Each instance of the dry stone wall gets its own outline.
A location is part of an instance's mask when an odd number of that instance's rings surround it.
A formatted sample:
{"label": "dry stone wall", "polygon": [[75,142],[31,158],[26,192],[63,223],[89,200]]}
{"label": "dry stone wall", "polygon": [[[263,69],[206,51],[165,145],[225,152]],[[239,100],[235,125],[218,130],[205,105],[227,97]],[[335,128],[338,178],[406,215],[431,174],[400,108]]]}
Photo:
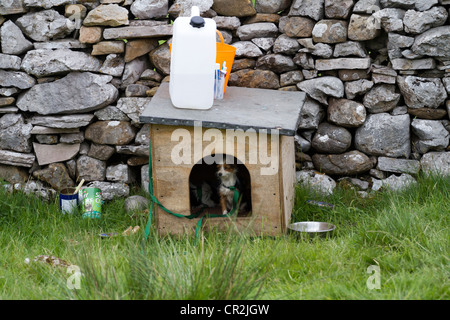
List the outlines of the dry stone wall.
{"label": "dry stone wall", "polygon": [[385,184],[394,188],[410,183],[420,171],[438,170],[442,174],[450,174],[449,123],[450,103],[450,45],[449,0],[254,0],[196,0],[0,0],[0,177],[19,187],[32,178],[25,187],[42,193],[73,185],[82,179],[100,187],[109,198],[128,195],[131,183],[147,185],[149,128],[138,121],[145,104],[155,93],[161,82],[169,81],[171,23],[176,17],[189,15],[192,4],[199,6],[202,16],[214,19],[226,42],[238,48],[231,72],[229,85],[280,90],[301,90],[308,93],[295,140],[298,182],[316,184],[325,192],[331,192],[337,183],[348,183],[361,190],[378,189]]}

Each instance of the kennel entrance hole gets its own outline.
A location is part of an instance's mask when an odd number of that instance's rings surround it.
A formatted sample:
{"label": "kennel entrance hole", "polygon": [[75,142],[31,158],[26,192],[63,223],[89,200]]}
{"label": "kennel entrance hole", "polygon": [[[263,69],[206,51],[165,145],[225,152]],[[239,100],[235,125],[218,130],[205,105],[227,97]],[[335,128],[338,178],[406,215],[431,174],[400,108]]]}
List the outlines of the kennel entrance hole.
{"label": "kennel entrance hole", "polygon": [[242,217],[250,217],[252,212],[251,191],[251,184],[250,173],[244,164],[235,157],[227,155],[212,155],[205,157],[192,167],[189,177],[190,201],[191,214],[198,213],[201,209],[202,204],[198,199],[203,196],[203,192],[211,192],[210,198],[215,204],[214,206],[203,209],[204,212],[210,214],[223,214],[220,205],[220,197],[218,191],[220,181],[217,175],[217,162],[213,159],[227,159],[227,163],[231,162],[237,166],[237,172],[236,174],[242,189],[238,192],[242,195],[241,208],[237,211],[237,216]]}

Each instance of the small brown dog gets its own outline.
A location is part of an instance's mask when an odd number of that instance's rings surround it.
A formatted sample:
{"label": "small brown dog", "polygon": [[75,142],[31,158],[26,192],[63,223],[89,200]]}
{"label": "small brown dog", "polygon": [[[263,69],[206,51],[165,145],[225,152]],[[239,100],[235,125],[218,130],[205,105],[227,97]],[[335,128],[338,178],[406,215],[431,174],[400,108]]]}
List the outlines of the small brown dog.
{"label": "small brown dog", "polygon": [[234,190],[230,189],[233,187],[236,188],[239,193],[240,185],[239,180],[237,176],[237,166],[233,164],[228,164],[217,164],[217,175],[220,181],[220,184],[218,188],[219,198],[220,196],[220,203],[223,216],[224,215],[230,212],[233,208],[233,204]]}

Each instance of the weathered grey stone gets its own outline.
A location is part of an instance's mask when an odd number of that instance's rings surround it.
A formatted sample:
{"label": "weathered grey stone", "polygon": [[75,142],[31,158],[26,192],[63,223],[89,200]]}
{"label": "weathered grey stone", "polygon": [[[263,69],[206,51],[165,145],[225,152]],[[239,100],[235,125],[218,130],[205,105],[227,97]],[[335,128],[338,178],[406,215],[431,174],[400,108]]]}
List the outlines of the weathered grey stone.
{"label": "weathered grey stone", "polygon": [[[23,111],[36,112],[43,115],[51,114],[80,113],[101,109],[115,101],[118,95],[118,91],[113,85],[109,83],[112,79],[112,76],[102,75],[98,75],[88,72],[80,73],[74,72],[59,80],[53,82],[36,85],[20,97],[17,102],[17,107]],[[47,98],[51,96],[51,101]]]}
{"label": "weathered grey stone", "polygon": [[34,125],[47,127],[51,128],[64,129],[79,128],[88,125],[95,115],[91,114],[80,114],[78,115],[51,116],[34,116],[29,119],[28,122]]}
{"label": "weathered grey stone", "polygon": [[413,45],[414,41],[414,37],[411,37],[392,32],[388,32],[388,48],[393,47],[403,48],[407,48]]}
{"label": "weathered grey stone", "polygon": [[121,121],[99,121],[90,125],[86,128],[85,135],[85,139],[89,140],[97,144],[124,145],[129,143],[134,140],[136,133],[136,129],[129,122]]}
{"label": "weathered grey stone", "polygon": [[344,95],[344,86],[342,82],[339,78],[328,76],[303,81],[298,83],[297,86],[299,89],[305,92],[312,98],[324,104],[328,105],[327,97],[330,96],[338,98],[342,98]]}
{"label": "weathered grey stone", "polygon": [[438,0],[416,0],[415,3],[415,9],[418,11],[425,11],[429,9],[436,4],[438,4]]}
{"label": "weathered grey stone", "polygon": [[86,44],[82,43],[78,40],[74,39],[60,39],[56,40],[47,42],[35,42],[34,44],[34,48],[37,49],[47,50],[64,49],[84,49],[87,47]]}
{"label": "weathered grey stone", "polygon": [[122,77],[125,67],[125,63],[124,59],[121,55],[117,54],[109,54],[106,58],[103,64],[99,70],[99,72],[105,74],[110,75],[114,77]]}
{"label": "weathered grey stone", "polygon": [[278,27],[273,23],[269,23],[265,22],[263,23],[258,23],[243,25],[239,27],[236,31],[237,36],[242,40],[251,40],[252,38],[267,37],[276,37],[278,34]]}
{"label": "weathered grey stone", "polygon": [[297,68],[291,57],[285,55],[279,54],[269,54],[263,56],[257,59],[256,66],[259,69],[267,70],[271,70],[277,73],[281,73],[297,69]]}
{"label": "weathered grey stone", "polygon": [[[77,174],[78,180],[84,179],[86,181],[94,181],[99,180],[101,181],[105,179],[106,169],[106,162],[83,155],[77,159]],[[102,196],[104,191],[103,189],[102,189]]]}
{"label": "weathered grey stone", "polygon": [[335,59],[317,59],[315,65],[315,69],[319,71],[330,70],[349,69],[347,70],[356,69],[368,69],[371,64],[371,58],[337,58]]}
{"label": "weathered grey stone", "polygon": [[341,99],[329,98],[329,105],[327,110],[328,116],[328,121],[340,126],[350,128],[359,127],[365,122],[366,118],[366,110],[362,104],[355,101],[350,100],[346,99]]}
{"label": "weathered grey stone", "polygon": [[443,7],[433,7],[432,9],[422,12],[418,12],[414,10],[408,10],[405,14],[403,20],[404,28],[405,32],[412,34],[419,34],[431,28],[441,26],[445,23],[448,17],[447,10]]}
{"label": "weathered grey stone", "polygon": [[375,12],[372,16],[375,20],[375,24],[378,28],[382,27],[386,32],[399,32],[403,31],[403,18],[405,14],[404,10],[396,8],[385,8]]}
{"label": "weathered grey stone", "polygon": [[373,39],[378,36],[380,31],[379,24],[374,16],[369,16],[356,14],[352,14],[350,18],[350,22],[349,22],[347,35],[349,40],[360,41],[364,41]]}
{"label": "weathered grey stone", "polygon": [[244,57],[251,58],[259,57],[263,55],[263,53],[257,45],[250,41],[239,41],[232,44],[232,46],[236,48],[236,53],[235,58],[240,58]]}
{"label": "weathered grey stone", "polygon": [[279,21],[279,28],[280,32],[285,34],[289,37],[311,37],[313,28],[314,28],[315,22],[314,20],[304,17],[282,16]]}
{"label": "weathered grey stone", "polygon": [[27,7],[34,7],[48,9],[52,8],[52,7],[64,5],[73,3],[73,0],[23,0],[24,5]]}
{"label": "weathered grey stone", "polygon": [[421,55],[426,55],[446,59],[450,59],[450,26],[446,25],[428,30],[421,34],[416,37],[413,45],[410,49],[415,53]]}
{"label": "weathered grey stone", "polygon": [[303,69],[308,69],[306,70],[313,69],[314,69],[314,60],[309,54],[301,52],[300,52],[296,54],[293,59],[294,63],[298,65]]}
{"label": "weathered grey stone", "polygon": [[7,88],[0,88],[0,96],[9,97],[10,97],[20,92],[20,90],[14,87],[11,87]]}
{"label": "weathered grey stone", "polygon": [[67,133],[61,134],[60,141],[62,143],[72,144],[81,143],[84,141],[84,136],[83,132],[80,132],[76,133]]}
{"label": "weathered grey stone", "polygon": [[301,71],[297,70],[293,71],[289,71],[280,75],[280,83],[281,87],[289,86],[290,85],[294,85],[303,80],[303,75]]}
{"label": "weathered grey stone", "polygon": [[129,212],[138,211],[142,211],[148,206],[149,202],[150,201],[146,198],[138,195],[128,197],[125,201],[124,206],[126,211]]}
{"label": "weathered grey stone", "polygon": [[216,23],[216,25],[217,29],[236,30],[241,24],[239,18],[235,17],[215,16],[217,17],[213,17],[213,19]]}
{"label": "weathered grey stone", "polygon": [[381,7],[379,0],[360,0],[355,3],[355,4],[352,10],[354,14],[355,13],[360,13],[371,14],[376,11],[378,11]]}
{"label": "weathered grey stone", "polygon": [[79,128],[71,128],[67,129],[57,128],[51,128],[38,125],[34,126],[31,132],[31,134],[36,135],[54,135],[66,133],[78,133],[80,132]]}
{"label": "weathered grey stone", "polygon": [[296,177],[297,183],[323,195],[331,195],[336,186],[336,182],[332,178],[325,174],[321,174],[315,171],[311,170],[296,171]]}
{"label": "weathered grey stone", "polygon": [[420,169],[420,162],[417,160],[399,159],[395,158],[383,157],[378,157],[377,165],[377,169],[380,170],[390,172],[399,173],[418,174]]}
{"label": "weathered grey stone", "polygon": [[146,104],[152,99],[150,98],[130,97],[128,98],[120,98],[117,102],[117,108],[124,113],[131,119],[133,123],[139,123],[139,118],[144,109]]}
{"label": "weathered grey stone", "polygon": [[363,58],[367,56],[367,55],[363,46],[360,42],[350,41],[346,41],[348,42],[338,43],[336,44],[334,50],[333,56],[335,57],[348,56],[357,56]]}
{"label": "weathered grey stone", "polygon": [[324,17],[324,0],[294,0],[291,6],[288,16],[306,16],[311,18],[317,21]]}
{"label": "weathered grey stone", "polygon": [[393,191],[401,191],[409,187],[417,182],[411,175],[404,173],[399,176],[393,175],[390,176],[386,179],[382,180],[372,179],[373,184],[372,186],[372,190],[375,191],[379,190],[381,188],[385,188],[389,189]]}
{"label": "weathered grey stone", "polygon": [[341,79],[343,81],[354,81],[364,79],[368,79],[369,77],[368,72],[365,70],[356,70],[358,69],[352,70],[348,70],[342,69],[344,70],[338,70],[338,75],[340,80]]}
{"label": "weathered grey stone", "polygon": [[325,122],[320,124],[317,131],[312,140],[312,146],[316,151],[320,153],[335,154],[339,154],[344,152],[350,147],[352,139],[352,135],[347,129],[331,124]]}
{"label": "weathered grey stone", "polygon": [[354,4],[354,0],[325,0],[324,6],[325,12],[325,16],[328,18],[344,19],[348,18],[349,15]]}
{"label": "weathered grey stone", "polygon": [[392,65],[393,69],[398,70],[417,70],[430,69],[434,69],[436,66],[435,61],[431,58],[412,60],[398,58],[400,59],[395,59],[391,60]]}
{"label": "weathered grey stone", "polygon": [[155,26],[133,26],[117,28],[106,28],[103,33],[103,37],[107,40],[116,39],[125,39],[148,38],[152,38],[167,37],[172,36],[173,30],[172,25],[157,25]]}
{"label": "weathered grey stone", "polygon": [[347,39],[347,31],[348,25],[346,21],[329,19],[330,20],[321,20],[316,23],[312,31],[312,37],[314,42],[330,43],[334,43],[345,42]]}
{"label": "weathered grey stone", "polygon": [[102,41],[98,43],[93,45],[91,55],[95,56],[98,55],[120,54],[125,51],[125,43],[122,41],[118,40],[116,41]]}
{"label": "weathered grey stone", "polygon": [[21,153],[10,151],[4,150],[0,150],[0,164],[4,164],[9,165],[23,167],[32,167],[33,164],[36,158],[34,154],[30,153]]}
{"label": "weathered grey stone", "polygon": [[105,108],[95,112],[94,114],[97,118],[99,120],[111,120],[126,121],[130,121],[130,120],[126,114],[116,107],[114,106],[109,106]]}
{"label": "weathered grey stone", "polygon": [[26,89],[30,88],[34,86],[36,82],[34,78],[23,72],[15,71],[5,71],[0,69],[0,86],[7,87],[14,87],[20,89]]}
{"label": "weathered grey stone", "polygon": [[57,144],[59,139],[59,136],[57,135],[43,135],[39,134],[35,136],[35,137],[38,143],[43,144]]}
{"label": "weathered grey stone", "polygon": [[125,68],[123,73],[122,80],[121,88],[124,89],[129,85],[134,83],[139,79],[141,75],[145,70],[149,68],[149,60],[147,56],[144,56],[137,58],[125,64]]}
{"label": "weathered grey stone", "polygon": [[10,106],[10,105],[14,104],[15,100],[15,98],[11,97],[7,97],[9,98],[0,98],[0,107]]}
{"label": "weathered grey stone", "polygon": [[15,1],[7,0],[0,0],[0,15],[6,15],[17,14],[26,12],[26,9],[24,5],[23,0],[13,0]]}
{"label": "weathered grey stone", "polygon": [[313,49],[300,49],[299,52],[309,52],[313,55],[325,58],[329,58],[331,57],[333,53],[333,49],[330,45],[322,43],[319,43],[315,44]]}
{"label": "weathered grey stone", "polygon": [[354,150],[341,154],[332,154],[328,155],[324,154],[316,154],[312,156],[312,159],[315,167],[322,172],[326,174],[335,175],[352,175],[359,174],[365,172],[369,170],[373,167],[373,164],[369,157],[363,153],[356,150]]}
{"label": "weathered grey stone", "polygon": [[[115,198],[126,197],[130,194],[130,187],[126,184],[122,182],[110,182],[98,181],[94,181],[88,185],[91,187],[98,188],[103,191],[102,192],[102,199],[107,201],[112,200]],[[101,179],[96,179],[99,180],[103,180]]]}
{"label": "weathered grey stone", "polygon": [[30,13],[29,13],[17,19],[16,23],[26,35],[35,41],[40,41],[45,42],[54,39],[64,38],[75,30],[75,23],[61,15],[56,11],[52,9]]}
{"label": "weathered grey stone", "polygon": [[125,154],[137,156],[141,156],[148,157],[149,155],[149,150],[148,145],[129,145],[127,146],[116,146],[116,153],[121,154]]}
{"label": "weathered grey stone", "polygon": [[135,181],[135,177],[133,171],[125,164],[119,164],[115,165],[109,166],[106,169],[106,180],[109,181],[122,182],[127,183],[131,183]]}
{"label": "weathered grey stone", "polygon": [[23,116],[19,114],[6,114],[0,118],[0,149],[2,149],[20,152],[27,153],[31,152],[31,136],[32,124],[25,124]]}
{"label": "weathered grey stone", "polygon": [[10,19],[2,25],[0,31],[1,45],[2,53],[7,54],[19,55],[33,48],[33,44],[25,38],[22,32],[17,25],[15,25]]}
{"label": "weathered grey stone", "polygon": [[101,5],[90,11],[84,20],[82,25],[89,26],[108,26],[115,27],[129,24],[128,15],[128,11],[126,8],[118,6],[117,4],[104,4],[106,5]]}
{"label": "weathered grey stone", "polygon": [[306,99],[300,115],[298,125],[298,129],[304,130],[313,129],[317,129],[325,114],[324,108],[316,101],[308,97]]}
{"label": "weathered grey stone", "polygon": [[28,180],[28,175],[27,171],[23,168],[19,168],[14,166],[0,164],[0,177],[4,180],[12,184],[20,183],[24,183]]}
{"label": "weathered grey stone", "polygon": [[410,122],[409,115],[404,115],[392,116],[386,113],[380,113],[376,114],[369,114],[366,119],[365,123],[360,127],[356,131],[354,140],[356,149],[369,155],[393,157],[409,157],[411,151],[410,142]]}
{"label": "weathered grey stone", "polygon": [[279,78],[277,74],[270,70],[258,70],[244,69],[236,71],[230,74],[228,86],[236,86],[254,88],[273,89],[277,89],[280,87]]}
{"label": "weathered grey stone", "polygon": [[428,152],[421,157],[420,163],[422,171],[427,174],[431,174],[431,173],[440,175],[445,176],[450,176],[450,152]]}
{"label": "weathered grey stone", "polygon": [[92,143],[87,154],[90,157],[100,160],[107,161],[115,152],[115,148],[111,146],[107,145],[100,145],[93,143]]}
{"label": "weathered grey stone", "polygon": [[416,151],[422,154],[427,152],[431,150],[441,151],[445,149],[449,144],[449,139],[450,133],[446,130],[441,121],[435,120],[414,119],[411,123],[411,129],[417,139],[414,139],[413,144]]}
{"label": "weathered grey stone", "polygon": [[21,61],[20,57],[19,57],[12,55],[4,54],[0,53],[0,69],[20,70]]}
{"label": "weathered grey stone", "polygon": [[[295,146],[296,154],[296,162],[298,162],[299,160],[297,154],[297,153],[301,153],[301,158],[305,160],[306,156],[304,153],[309,151],[311,147],[311,142],[304,138],[300,135],[296,134],[294,137]],[[306,161],[312,161],[311,159],[307,159]],[[304,162],[305,161],[300,161],[302,162]]]}
{"label": "weathered grey stone", "polygon": [[201,15],[206,14],[211,11],[211,7],[213,4],[213,0],[175,0],[169,9],[168,13],[172,16],[177,17],[191,17],[191,7],[194,5],[198,7]]}
{"label": "weathered grey stone", "polygon": [[37,77],[42,77],[56,75],[73,71],[85,71],[98,72],[101,66],[101,61],[83,52],[73,51],[69,49],[49,50],[40,50],[34,50],[28,51],[23,60],[21,66],[24,71]]}
{"label": "weathered grey stone", "polygon": [[354,99],[356,96],[364,94],[370,90],[374,85],[374,83],[375,82],[364,79],[359,80],[346,82],[345,83],[345,92],[347,99]]}
{"label": "weathered grey stone", "polygon": [[62,162],[70,160],[74,158],[78,153],[80,149],[80,144],[64,144],[62,143],[54,145],[41,144],[37,143],[33,143],[33,148],[36,155],[37,160],[40,166],[52,163]]}
{"label": "weathered grey stone", "polygon": [[400,91],[408,107],[413,108],[429,107],[430,108],[437,108],[443,104],[447,97],[446,91],[440,79],[438,78],[424,78],[412,76],[403,77],[399,76],[397,80]]}
{"label": "weathered grey stone", "polygon": [[288,37],[287,35],[281,34],[275,41],[273,47],[273,52],[276,53],[287,54],[287,55],[291,54],[295,54],[300,48],[300,45],[296,39]]}
{"label": "weathered grey stone", "polygon": [[291,5],[291,0],[256,0],[255,3],[255,8],[258,13],[276,13],[283,10],[287,8]]}
{"label": "weathered grey stone", "polygon": [[377,113],[386,112],[390,111],[396,107],[400,99],[400,94],[395,93],[395,86],[387,84],[380,84],[374,86],[370,91],[365,94],[363,101],[363,103],[369,113]]}
{"label": "weathered grey stone", "polygon": [[61,163],[51,163],[47,168],[39,170],[33,172],[33,176],[38,179],[47,183],[55,190],[59,190],[70,187],[74,187],[75,185],[74,181],[70,177],[69,173],[65,165]]}
{"label": "weathered grey stone", "polygon": [[410,9],[414,8],[416,0],[380,0],[380,2],[383,8],[399,8]]}
{"label": "weathered grey stone", "polygon": [[168,0],[158,0],[150,2],[146,0],[135,0],[131,6],[130,9],[134,16],[140,19],[155,19],[164,18],[167,16],[169,8],[168,5]]}

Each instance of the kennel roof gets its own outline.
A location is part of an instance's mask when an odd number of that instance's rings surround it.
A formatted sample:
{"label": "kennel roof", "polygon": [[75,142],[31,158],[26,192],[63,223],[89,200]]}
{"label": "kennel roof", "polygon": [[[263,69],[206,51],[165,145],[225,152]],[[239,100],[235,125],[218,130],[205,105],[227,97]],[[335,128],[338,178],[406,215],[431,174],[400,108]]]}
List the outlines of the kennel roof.
{"label": "kennel roof", "polygon": [[230,129],[253,129],[257,131],[265,128],[269,134],[271,129],[279,129],[279,134],[293,136],[296,132],[299,119],[306,95],[300,91],[283,91],[253,88],[235,87],[228,87],[223,99],[214,101],[212,108],[205,110],[182,109],[174,107],[170,100],[169,89],[169,83],[162,83],[154,97],[144,106],[144,110],[140,117],[140,122],[145,123],[184,126],[194,126],[194,122],[201,121],[201,125],[207,128]]}

